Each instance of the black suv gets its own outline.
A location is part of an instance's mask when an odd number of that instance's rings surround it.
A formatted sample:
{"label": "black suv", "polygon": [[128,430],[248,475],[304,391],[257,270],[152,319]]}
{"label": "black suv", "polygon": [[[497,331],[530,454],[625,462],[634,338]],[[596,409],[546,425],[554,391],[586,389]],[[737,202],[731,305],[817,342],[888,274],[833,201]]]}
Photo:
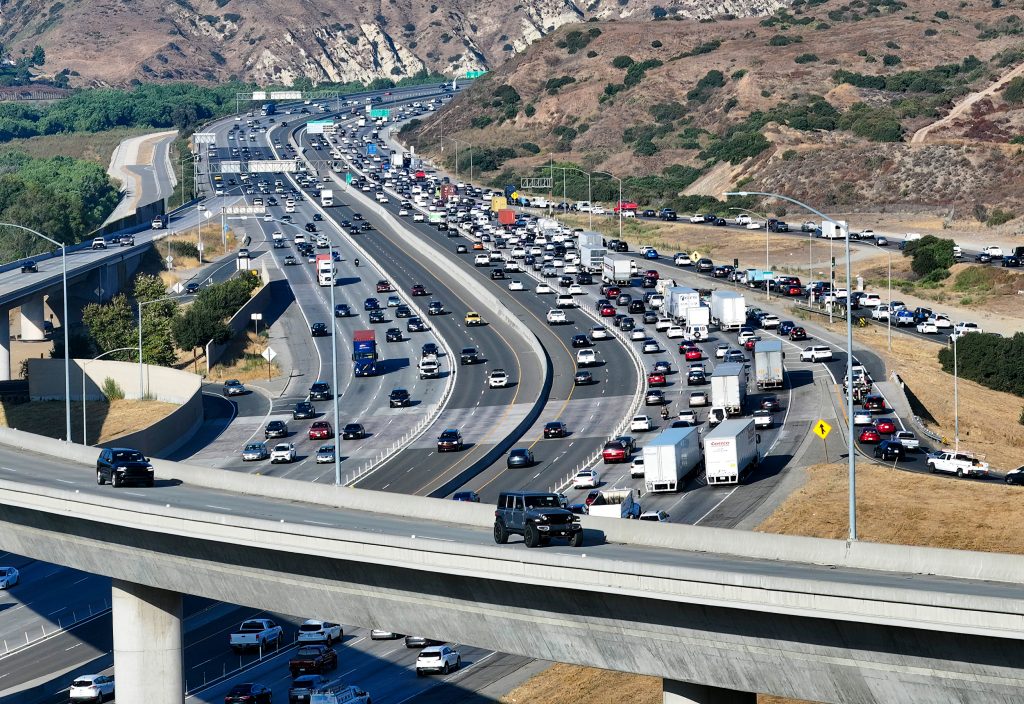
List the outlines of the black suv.
{"label": "black suv", "polygon": [[495,543],[506,544],[511,534],[523,535],[526,546],[530,548],[549,543],[552,536],[568,538],[572,547],[581,547],[583,543],[583,530],[578,517],[570,511],[562,507],[558,494],[539,492],[519,491],[515,492],[502,492],[498,498],[493,531]]}
{"label": "black suv", "polygon": [[437,452],[456,451],[461,451],[463,448],[463,439],[459,430],[455,429],[445,429],[439,436],[437,440]]}
{"label": "black suv", "polygon": [[330,386],[327,382],[318,381],[311,385],[309,392],[310,400],[331,400],[332,396]]}
{"label": "black suv", "polygon": [[409,393],[407,390],[400,388],[396,388],[389,395],[389,408],[406,407],[411,405],[411,398]]}
{"label": "black suv", "polygon": [[134,483],[149,487],[154,486],[154,469],[145,456],[137,450],[126,448],[108,448],[102,450],[97,460],[96,469],[96,478],[97,484],[102,485],[109,482],[116,488],[128,483]]}
{"label": "black suv", "polygon": [[265,429],[265,439],[278,438],[283,438],[288,436],[288,428],[286,423],[281,420],[273,420],[268,423]]}
{"label": "black suv", "polygon": [[479,351],[474,347],[466,347],[461,350],[460,357],[460,364],[465,365],[474,364],[479,361]]}
{"label": "black suv", "polygon": [[293,410],[293,420],[308,419],[315,417],[316,413],[314,406],[310,403],[305,401],[297,402]]}

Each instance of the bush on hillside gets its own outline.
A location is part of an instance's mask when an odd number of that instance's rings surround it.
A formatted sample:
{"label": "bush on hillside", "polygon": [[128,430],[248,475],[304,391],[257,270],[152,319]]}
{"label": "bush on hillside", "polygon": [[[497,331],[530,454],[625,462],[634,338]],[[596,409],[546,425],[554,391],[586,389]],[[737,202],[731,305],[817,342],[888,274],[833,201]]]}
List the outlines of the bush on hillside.
{"label": "bush on hillside", "polygon": [[[972,380],[994,390],[1006,392],[1024,397],[1024,333],[1017,332],[1013,337],[1007,338],[995,334],[977,333],[968,334],[957,340],[956,360],[957,372],[960,377]],[[954,365],[953,348],[949,346],[939,350],[939,360],[945,371],[952,373]]]}
{"label": "bush on hillside", "polygon": [[620,55],[615,57],[612,61],[613,68],[622,69],[626,69],[630,67],[634,63],[635,63],[631,56],[624,55]]}
{"label": "bush on hillside", "polygon": [[949,273],[948,269],[955,263],[953,252],[954,241],[928,235],[920,239],[906,242],[903,252],[904,256],[909,256],[912,260],[911,267],[915,274],[922,277],[934,276],[934,272],[944,271],[947,277]]}

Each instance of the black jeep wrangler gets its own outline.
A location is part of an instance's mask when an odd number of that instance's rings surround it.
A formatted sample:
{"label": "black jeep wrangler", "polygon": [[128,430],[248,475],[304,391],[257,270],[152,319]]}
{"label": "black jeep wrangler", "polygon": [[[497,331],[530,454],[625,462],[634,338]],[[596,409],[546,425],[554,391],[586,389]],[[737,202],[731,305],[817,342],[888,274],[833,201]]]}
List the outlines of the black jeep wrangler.
{"label": "black jeep wrangler", "polygon": [[528,548],[549,544],[551,536],[566,537],[573,547],[581,547],[583,543],[583,530],[578,517],[562,505],[559,495],[553,493],[519,491],[515,492],[502,492],[498,498],[493,532],[495,543],[505,544],[508,540],[509,535],[516,534],[524,536],[524,542]]}

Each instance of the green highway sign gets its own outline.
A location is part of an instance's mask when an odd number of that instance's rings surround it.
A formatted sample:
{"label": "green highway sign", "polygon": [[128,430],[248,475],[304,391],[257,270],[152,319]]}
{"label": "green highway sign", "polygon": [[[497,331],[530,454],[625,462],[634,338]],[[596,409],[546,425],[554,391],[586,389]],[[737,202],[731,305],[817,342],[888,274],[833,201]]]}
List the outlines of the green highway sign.
{"label": "green highway sign", "polygon": [[469,79],[477,78],[483,75],[488,71],[485,70],[467,70],[465,76],[468,80]]}
{"label": "green highway sign", "polygon": [[347,184],[351,184],[352,182],[352,176],[351,172],[346,172],[346,174],[345,179]]}
{"label": "green highway sign", "polygon": [[371,109],[370,117],[374,119],[383,118],[385,119],[389,117],[389,109]]}

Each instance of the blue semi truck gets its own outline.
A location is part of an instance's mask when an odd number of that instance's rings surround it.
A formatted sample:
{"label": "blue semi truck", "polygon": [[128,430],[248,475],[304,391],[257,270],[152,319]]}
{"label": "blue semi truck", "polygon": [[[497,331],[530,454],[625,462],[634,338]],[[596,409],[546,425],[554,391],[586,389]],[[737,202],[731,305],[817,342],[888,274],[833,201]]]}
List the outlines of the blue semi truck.
{"label": "blue semi truck", "polygon": [[376,363],[378,359],[377,347],[375,337],[375,332],[371,330],[359,330],[354,333],[352,358],[354,375],[357,377],[372,376],[377,373]]}

